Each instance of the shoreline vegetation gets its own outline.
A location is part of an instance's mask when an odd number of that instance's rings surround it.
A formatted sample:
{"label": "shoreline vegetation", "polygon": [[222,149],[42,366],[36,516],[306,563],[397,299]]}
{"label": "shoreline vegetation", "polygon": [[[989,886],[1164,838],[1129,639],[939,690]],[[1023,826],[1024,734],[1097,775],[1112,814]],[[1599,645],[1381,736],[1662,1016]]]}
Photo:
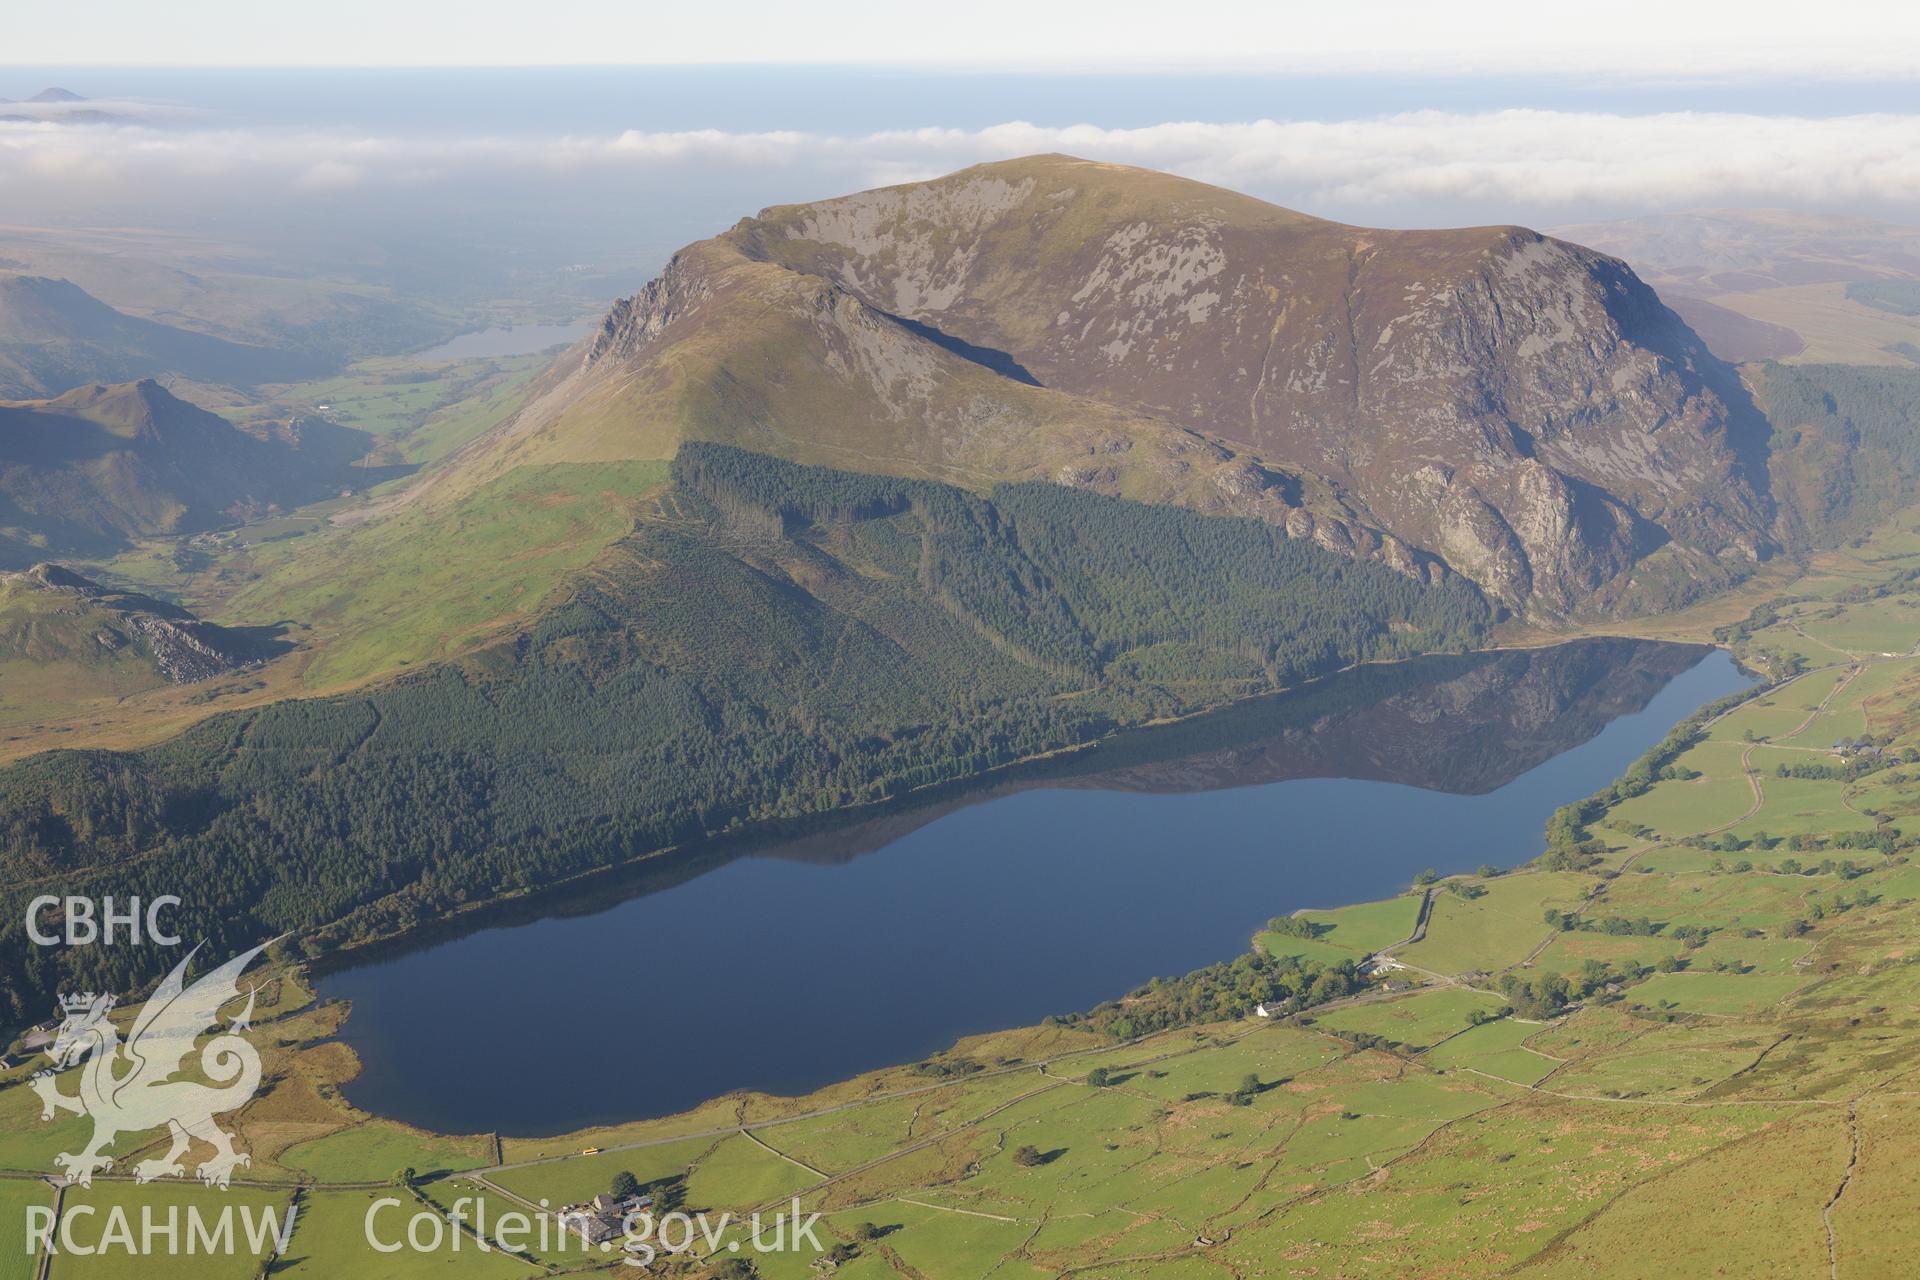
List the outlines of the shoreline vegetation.
{"label": "shoreline vegetation", "polygon": [[[1848,1023],[1909,971],[1878,939],[1902,936],[1920,890],[1906,861],[1912,838],[1881,794],[1914,778],[1908,764],[1784,779],[1762,754],[1790,763],[1839,734],[1903,755],[1920,718],[1920,688],[1886,683],[1920,663],[1869,651],[1822,669],[1810,651],[1907,609],[1908,593],[1846,605],[1798,605],[1735,647],[1799,645],[1807,670],[1697,709],[1596,798],[1567,807],[1533,865],[1437,879],[1396,900],[1302,913],[1237,960],[1128,993],[1105,1009],[964,1040],[932,1058],[870,1073],[802,1098],[731,1094],[680,1115],[544,1138],[438,1136],[352,1110],[337,1093],[355,1060],[333,1036],[347,1010],[313,1001],[296,962],[279,967],[275,1003],[256,1022],[277,1086],[238,1119],[257,1156],[255,1192],[303,1197],[295,1246],[344,1258],[333,1221],[409,1167],[430,1204],[482,1192],[529,1204],[577,1199],[630,1170],[643,1185],[681,1187],[687,1204],[745,1209],[794,1193],[826,1212],[836,1239],[875,1257],[881,1244],[933,1275],[957,1257],[1123,1273],[1213,1249],[1272,1249],[1297,1227],[1361,1273],[1442,1255],[1402,1243],[1365,1265],[1323,1213],[1379,1180],[1474,1177],[1449,1151],[1471,1133],[1530,1162],[1523,1134],[1554,1126],[1556,1152],[1612,1180],[1631,1205],[1640,1166],[1717,1154],[1742,1179],[1845,1113],[1860,1087]],[[1332,1126],[1328,1137],[1282,1142],[1247,1171],[1277,1170],[1296,1188],[1264,1215],[1236,1211],[1248,1184],[1156,1175],[1090,1210],[1107,1229],[1066,1238],[1032,1215],[1094,1171],[1101,1186],[1129,1161],[1218,1163],[1215,1142],[1248,1153],[1304,1123]],[[1527,1214],[1443,1232],[1454,1250],[1468,1237],[1508,1259],[1582,1257],[1610,1217],[1529,1179]],[[1818,787],[1834,813],[1863,809],[1865,829],[1894,832],[1892,853],[1863,847],[1832,858],[1826,818],[1771,817],[1745,793],[1724,819],[1708,804],[1726,771],[1764,787]],[[1342,994],[1268,1018],[1233,1015],[1265,968],[1344,973],[1381,954],[1391,963]],[[62,1135],[31,1123],[18,1083],[1,1090],[0,1165],[28,1176]],[[91,1194],[136,1204],[151,1191],[109,1178]],[[1514,1230],[1531,1214],[1559,1224],[1548,1241]],[[1409,937],[1417,906],[1431,897],[1425,935]],[[861,1242],[856,1226],[881,1221],[893,1234]],[[942,1224],[983,1224],[960,1246]],[[1153,1017],[1192,1000],[1196,1021]],[[1911,1019],[1877,1019],[1878,1035],[1903,1033]],[[1686,1131],[1655,1123],[1663,1111],[1692,1117]],[[1867,1180],[1847,1191],[1856,1205],[1877,1193]],[[1856,1115],[1877,1116],[1871,1091],[1854,1104]],[[551,1257],[541,1263],[568,1271],[588,1260]],[[1474,1195],[1511,1196],[1481,1180]],[[1742,849],[1718,848],[1723,825]],[[1178,1221],[1180,1239],[1150,1225]],[[1701,797],[1676,810],[1668,795]]]}

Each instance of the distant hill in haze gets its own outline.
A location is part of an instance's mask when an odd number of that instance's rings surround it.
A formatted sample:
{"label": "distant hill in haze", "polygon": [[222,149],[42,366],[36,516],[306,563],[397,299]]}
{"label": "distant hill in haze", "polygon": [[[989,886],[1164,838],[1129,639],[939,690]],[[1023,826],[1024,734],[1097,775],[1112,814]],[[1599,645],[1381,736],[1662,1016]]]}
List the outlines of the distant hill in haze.
{"label": "distant hill in haze", "polygon": [[[26,121],[55,124],[75,124],[106,123],[131,119],[127,113],[82,106],[88,99],[69,90],[55,87],[45,89],[29,98],[17,101],[0,98],[0,123]],[[5,110],[9,105],[17,110]]]}
{"label": "distant hill in haze", "polygon": [[1662,600],[1736,576],[1768,550],[1772,515],[1761,462],[1766,433],[1736,377],[1621,261],[1517,227],[1391,232],[1343,226],[1171,175],[1055,155],[968,168],[942,179],[766,211],[677,254],[659,279],[612,311],[599,335],[563,363],[529,411],[461,460],[476,479],[525,462],[670,456],[682,439],[711,439],[809,462],[981,485],[1034,478],[1216,513],[1256,515],[1321,545],[1431,577],[1451,566],[1518,612],[1552,618]]}
{"label": "distant hill in haze", "polygon": [[0,568],[21,568],[55,556],[112,554],[137,538],[193,532],[311,500],[339,485],[351,460],[365,448],[362,433],[325,425],[304,427],[299,437],[260,438],[242,431],[224,419],[177,398],[152,380],[120,385],[90,385],[49,400],[0,402]]}
{"label": "distant hill in haze", "polygon": [[1739,361],[1768,359],[1920,368],[1920,228],[1866,218],[1763,209],[1714,209],[1687,211],[1555,228],[1555,233],[1627,259],[1724,359]]}
{"label": "distant hill in haze", "polygon": [[[242,348],[264,349],[282,360],[294,352],[297,376],[317,365],[323,374],[355,359],[429,346],[473,326],[424,293],[371,282],[329,260],[324,250],[303,255],[297,248],[266,249],[237,239],[199,236],[139,226],[32,226],[0,225],[0,276],[11,274],[67,281],[122,314],[226,341]],[[33,394],[56,394],[76,384],[68,382]]]}
{"label": "distant hill in haze", "polygon": [[82,383],[119,382],[171,374],[203,382],[242,384],[292,380],[322,372],[326,363],[310,356],[234,342],[118,312],[66,280],[29,275],[0,273],[0,396],[21,398],[56,395]]}
{"label": "distant hill in haze", "polygon": [[[81,95],[59,87],[48,87],[28,98],[17,101],[32,104],[54,104],[83,102],[87,100]],[[11,104],[17,100],[0,97],[0,104]]]}

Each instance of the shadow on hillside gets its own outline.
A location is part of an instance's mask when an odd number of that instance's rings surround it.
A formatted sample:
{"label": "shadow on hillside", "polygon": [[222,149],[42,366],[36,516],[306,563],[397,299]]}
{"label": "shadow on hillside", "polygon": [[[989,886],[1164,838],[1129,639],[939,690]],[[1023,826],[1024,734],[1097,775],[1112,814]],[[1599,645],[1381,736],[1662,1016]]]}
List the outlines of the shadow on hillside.
{"label": "shadow on hillside", "polygon": [[914,334],[934,343],[951,353],[1003,376],[1027,385],[1038,387],[1043,386],[1031,373],[1007,352],[974,345],[925,323],[889,313],[882,313]]}

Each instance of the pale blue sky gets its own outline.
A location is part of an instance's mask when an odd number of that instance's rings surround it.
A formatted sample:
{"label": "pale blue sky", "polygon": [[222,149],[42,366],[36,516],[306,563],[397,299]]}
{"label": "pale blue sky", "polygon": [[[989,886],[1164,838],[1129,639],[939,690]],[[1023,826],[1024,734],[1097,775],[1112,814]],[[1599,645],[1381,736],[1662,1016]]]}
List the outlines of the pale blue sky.
{"label": "pale blue sky", "polygon": [[0,21],[0,98],[22,99],[55,84],[90,99],[68,107],[7,105],[0,118],[0,181],[11,223],[165,226],[300,246],[386,244],[397,263],[423,263],[459,241],[496,260],[651,268],[673,248],[772,202],[813,199],[1032,152],[1059,151],[1180,173],[1324,216],[1367,225],[1554,224],[1689,207],[1770,206],[1920,220],[1920,7],[1853,0],[1606,0],[1312,0],[981,0],[943,7],[842,0],[657,5],[605,0],[334,0],[324,6],[263,0],[91,0],[86,5],[14,4]]}
{"label": "pale blue sky", "polygon": [[1920,6],[1876,0],[1611,0],[1604,4],[1527,0],[1181,0],[973,0],[959,5],[906,5],[894,0],[733,0],[721,5],[619,0],[330,0],[325,5],[252,0],[91,0],[83,4],[9,5],[0,65],[457,66],[732,63],[909,64],[1076,69],[1233,67],[1316,72],[1394,71],[1473,74],[1562,71],[1653,77],[1912,76],[1920,66]]}

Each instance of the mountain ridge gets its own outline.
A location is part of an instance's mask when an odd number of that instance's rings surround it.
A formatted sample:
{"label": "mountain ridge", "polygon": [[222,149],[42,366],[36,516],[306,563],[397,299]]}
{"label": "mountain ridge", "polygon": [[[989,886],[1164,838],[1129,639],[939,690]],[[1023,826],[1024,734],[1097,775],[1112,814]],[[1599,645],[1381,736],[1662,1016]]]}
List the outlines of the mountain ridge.
{"label": "mountain ridge", "polygon": [[236,342],[120,312],[66,279],[0,271],[0,397],[28,398],[57,395],[82,384],[124,382],[170,374],[201,382],[244,384],[291,380],[321,372],[325,362],[291,352]]}
{"label": "mountain ridge", "polygon": [[263,437],[251,435],[218,416],[178,398],[152,379],[117,385],[86,385],[54,398],[0,402],[0,568],[23,568],[54,556],[113,554],[140,538],[194,532],[321,496],[346,476],[346,465],[365,450],[363,433],[314,422]]}
{"label": "mountain ridge", "polygon": [[653,283],[612,308],[600,330],[556,365],[526,411],[460,459],[482,477],[525,462],[670,455],[682,439],[708,439],[813,463],[933,478],[982,490],[997,481],[1039,479],[1222,514],[1254,515],[1328,547],[1430,578],[1454,569],[1518,613],[1548,620],[1644,608],[1741,577],[1777,548],[1761,421],[1739,381],[1623,262],[1516,227],[1404,233],[1347,227],[1174,176],[1054,155],[979,166],[940,179],[770,210],[678,252]]}

